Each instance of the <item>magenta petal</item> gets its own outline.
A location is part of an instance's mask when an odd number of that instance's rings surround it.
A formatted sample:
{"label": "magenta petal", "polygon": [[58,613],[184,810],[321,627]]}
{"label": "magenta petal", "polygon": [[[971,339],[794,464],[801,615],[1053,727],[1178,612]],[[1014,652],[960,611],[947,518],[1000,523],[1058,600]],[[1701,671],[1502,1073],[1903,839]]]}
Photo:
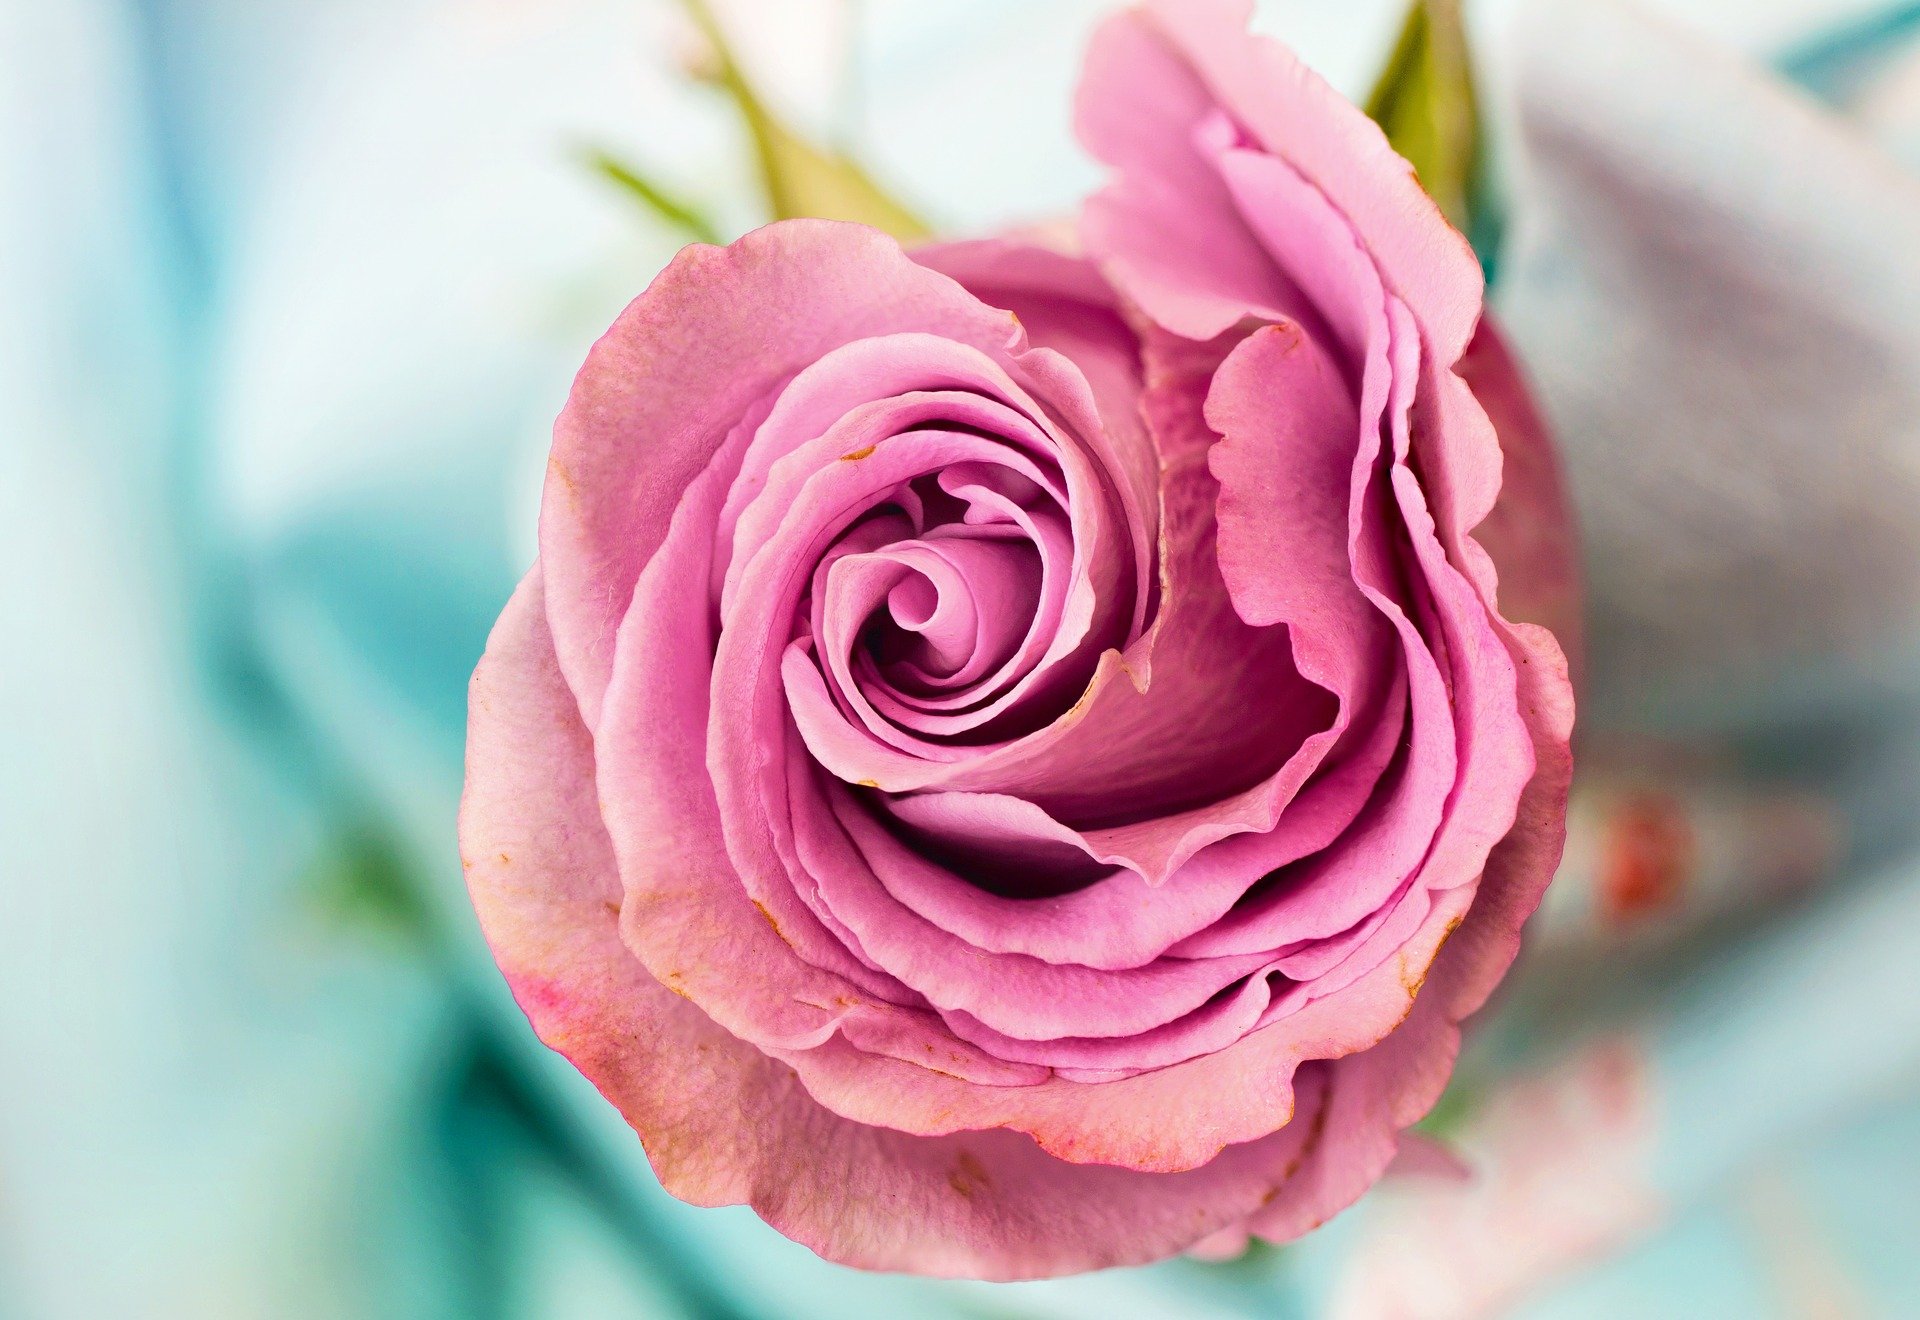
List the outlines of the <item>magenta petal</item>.
{"label": "magenta petal", "polygon": [[937,1010],[964,1012],[1005,1033],[1034,1041],[1070,1036],[1131,1036],[1197,1009],[1225,987],[1257,970],[1265,955],[1212,960],[1160,960],[1139,968],[1115,971],[1046,962],[1017,954],[990,954],[926,922],[893,899],[876,878],[869,856],[903,865],[904,859],[885,856],[900,845],[870,814],[848,806],[836,813],[807,796],[812,786],[804,773],[789,778],[797,854],[804,869],[818,881],[822,896],[862,950],[906,984],[915,986]]}
{"label": "magenta petal", "polygon": [[[907,849],[869,856],[877,877],[894,898],[936,925],[987,951],[1024,953],[1044,961],[1110,969],[1140,967],[1221,918],[1248,889],[1248,877],[1307,855],[1327,845],[1350,821],[1356,794],[1344,771],[1301,791],[1274,830],[1264,835],[1245,834],[1207,847],[1181,867],[1173,883],[1154,884],[1132,868],[1113,868],[1094,882],[1043,897],[1007,898]],[[1099,865],[1087,836],[1062,825],[1023,799],[988,795],[933,793],[899,799],[890,809],[895,818],[911,823],[930,809],[936,816],[942,839],[990,869],[999,857],[1007,867],[1070,877],[1087,864]],[[1368,783],[1379,773],[1376,765],[1358,770]]]}
{"label": "magenta petal", "polygon": [[[1276,41],[1245,32],[1247,5],[1238,0],[1146,0],[1143,19],[1209,91],[1212,99],[1264,150],[1285,161],[1323,193],[1363,240],[1388,289],[1407,302],[1439,362],[1453,364],[1465,349],[1480,314],[1484,284],[1479,264],[1466,240],[1449,225],[1417,181],[1410,165],[1393,151],[1379,127]],[[1137,97],[1137,89],[1114,89],[1108,95]]]}
{"label": "magenta petal", "polygon": [[535,1031],[582,1070],[634,1126],[661,1181],[676,1196],[703,1205],[748,1203],[774,1227],[830,1259],[865,1268],[996,1279],[1039,1277],[1158,1259],[1244,1218],[1276,1197],[1311,1154],[1320,1130],[1318,1081],[1302,1077],[1299,1118],[1265,1140],[1235,1148],[1191,1173],[1166,1175],[1060,1162],[1010,1131],[917,1137],[841,1120],[811,1101],[782,1064],[737,1039],[655,979],[630,955],[617,930],[621,888],[594,806],[593,744],[553,653],[538,567],[508,604],[474,680],[468,780],[461,810],[461,848],[470,891],[490,946]]}
{"label": "magenta petal", "polygon": [[632,1119],[669,1190],[708,1203],[743,1201],[822,1254],[859,1265],[1014,1278],[1296,1235],[1341,1209],[1380,1175],[1446,1080],[1464,1018],[1498,982],[1557,859],[1563,830],[1572,698],[1558,647],[1532,620],[1567,625],[1576,596],[1558,475],[1515,368],[1479,317],[1480,271],[1377,129],[1274,43],[1248,36],[1236,0],[1149,0],[1100,29],[1076,103],[1080,133],[1115,175],[1081,217],[1085,259],[1018,238],[941,246],[914,255],[861,227],[794,221],[678,257],[593,350],[556,429],[536,570],[508,606],[475,679],[462,849],[481,923],[529,1018]]}
{"label": "magenta petal", "polygon": [[858,1053],[836,1038],[802,1052],[779,1049],[779,1056],[796,1064],[811,1094],[845,1117],[929,1133],[974,1126],[1009,1126],[1031,1134],[1049,1152],[1064,1159],[1170,1172],[1199,1167],[1228,1147],[1257,1139],[1288,1119],[1296,1075],[1311,1071],[1308,1061],[1346,1056],[1377,1043],[1405,1021],[1437,951],[1459,925],[1469,898],[1457,889],[1438,895],[1418,928],[1394,954],[1336,994],[1312,1001],[1217,1052],[1093,1085],[1057,1080],[1021,1088],[982,1088],[921,1068]]}
{"label": "magenta petal", "polygon": [[1143,621],[1152,596],[1151,553],[1158,537],[1159,457],[1138,412],[1141,385],[1138,337],[1123,317],[1118,298],[1092,262],[1012,239],[991,239],[924,246],[911,254],[915,260],[952,277],[987,304],[1014,312],[1037,353],[1023,360],[1043,385],[1076,399],[1081,380],[1094,401],[1098,427],[1081,411],[1069,419],[1092,437],[1119,485],[1121,505],[1136,535],[1135,552],[1147,576],[1143,582],[1135,631]]}
{"label": "magenta petal", "polygon": [[[614,634],[640,570],[662,543],[678,500],[740,418],[795,373],[854,338],[922,329],[986,350],[1003,347],[1015,330],[1007,315],[982,305],[949,280],[909,261],[890,238],[860,226],[808,220],[783,223],[750,233],[729,248],[689,246],[634,301],[590,352],[556,427],[541,518],[542,559],[550,576],[556,645],[564,672],[592,723],[608,682]],[[632,480],[637,453],[644,452],[647,480]]]}
{"label": "magenta petal", "polygon": [[1208,340],[1250,315],[1282,320],[1297,312],[1301,299],[1291,279],[1271,260],[1241,220],[1217,171],[1195,149],[1195,135],[1216,109],[1210,90],[1139,12],[1124,12],[1106,21],[1092,37],[1075,103],[1076,130],[1087,150],[1119,171],[1112,183],[1085,203],[1080,226],[1089,253],[1133,300],[1166,329],[1194,340]]}

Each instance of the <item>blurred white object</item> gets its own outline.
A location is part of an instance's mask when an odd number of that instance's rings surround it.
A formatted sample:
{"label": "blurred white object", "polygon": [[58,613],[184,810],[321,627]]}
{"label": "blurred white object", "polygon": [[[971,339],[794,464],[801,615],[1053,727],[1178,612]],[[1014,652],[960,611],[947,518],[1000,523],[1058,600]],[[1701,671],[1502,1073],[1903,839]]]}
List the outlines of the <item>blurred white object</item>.
{"label": "blurred white object", "polygon": [[1585,537],[1593,647],[1588,723],[1742,726],[1816,714],[1855,713],[1867,702],[1920,688],[1920,340],[1920,181],[1849,124],[1724,49],[1617,4],[1543,1],[1521,12],[1513,89],[1525,150],[1497,304],[1558,428]]}

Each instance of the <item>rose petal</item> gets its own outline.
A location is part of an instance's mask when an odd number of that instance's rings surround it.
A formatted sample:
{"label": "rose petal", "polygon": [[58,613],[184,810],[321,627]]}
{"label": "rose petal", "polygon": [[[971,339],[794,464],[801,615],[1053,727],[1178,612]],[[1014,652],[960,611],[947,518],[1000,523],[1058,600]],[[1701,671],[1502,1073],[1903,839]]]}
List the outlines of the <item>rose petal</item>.
{"label": "rose petal", "polygon": [[861,226],[809,220],[782,223],[749,234],[727,249],[695,244],[682,250],[591,350],[556,427],[541,517],[542,560],[551,579],[555,639],[563,670],[592,724],[609,680],[614,638],[642,566],[658,551],[680,498],[738,421],[794,374],[855,338],[920,329],[985,350],[1004,347],[1016,330],[1007,315],[982,305],[950,280],[909,261],[890,238]]}
{"label": "rose petal", "polygon": [[1188,1174],[1162,1175],[1059,1162],[1013,1132],[977,1132],[928,1139],[848,1122],[812,1103],[782,1065],[733,1037],[655,979],[628,953],[616,927],[621,888],[594,804],[592,739],[558,665],[545,614],[540,567],[535,568],[504,611],[475,678],[461,840],[469,887],[488,942],[536,1031],[587,1075],[639,1131],[654,1169],[670,1192],[697,1205],[748,1203],[777,1229],[830,1259],[866,1268],[997,1279],[1027,1278],[1150,1261],[1179,1251],[1276,1197],[1314,1148],[1318,1079],[1302,1076],[1300,1121]]}

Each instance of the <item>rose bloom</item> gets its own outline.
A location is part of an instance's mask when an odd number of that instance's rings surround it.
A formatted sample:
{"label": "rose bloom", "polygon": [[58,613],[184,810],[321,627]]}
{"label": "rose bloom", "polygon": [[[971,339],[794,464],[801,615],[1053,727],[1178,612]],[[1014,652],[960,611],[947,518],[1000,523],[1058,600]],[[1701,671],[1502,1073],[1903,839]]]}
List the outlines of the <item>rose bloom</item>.
{"label": "rose bloom", "polygon": [[1093,41],[1078,102],[1081,137],[1116,173],[1082,218],[1083,257],[1009,238],[906,253],[877,231],[799,220],[681,253],[591,351],[556,427],[536,564],[505,610],[473,682],[462,844],[473,898],[493,951],[534,1027],[625,1113],[667,1189],[696,1204],[750,1203],[774,1227],[837,1262],[946,1275],[1036,1277],[1302,1234],[1376,1180],[1447,1081],[1462,1021],[1507,968],[1562,847],[1572,704],[1554,636],[1496,607],[1496,569],[1513,615],[1565,620],[1573,582],[1553,460],[1510,361],[1483,329],[1479,266],[1372,124],[1274,43],[1246,35],[1241,5],[1171,0],[1111,19]]}

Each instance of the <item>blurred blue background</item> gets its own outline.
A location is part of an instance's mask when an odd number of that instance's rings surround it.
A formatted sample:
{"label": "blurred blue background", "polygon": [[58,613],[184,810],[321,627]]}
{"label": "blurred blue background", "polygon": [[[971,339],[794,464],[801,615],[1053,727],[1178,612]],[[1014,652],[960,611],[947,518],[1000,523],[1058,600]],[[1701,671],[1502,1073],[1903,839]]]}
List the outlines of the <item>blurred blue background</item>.
{"label": "blurred blue background", "polygon": [[[0,0],[0,1297],[0,1315],[28,1317],[1599,1316],[1920,1314],[1920,871],[1912,839],[1920,789],[1920,8],[1850,0],[1497,1],[1468,7],[1508,238],[1493,296],[1562,433],[1594,578],[1587,771],[1568,864],[1537,941],[1435,1121],[1484,1172],[1473,1187],[1401,1179],[1301,1246],[1030,1286],[930,1283],[829,1267],[739,1210],[693,1211],[662,1194],[619,1116],[533,1038],[496,977],[465,904],[453,840],[467,679],[493,617],[530,557],[547,430],[586,347],[685,237],[583,162],[609,150],[737,233],[761,220],[749,145],[728,102],[692,77],[698,34],[667,0]],[[803,132],[848,152],[941,229],[966,233],[1067,214],[1099,176],[1071,143],[1067,98],[1097,0],[735,0],[715,6],[755,84]],[[1258,17],[1351,96],[1366,92],[1402,15],[1399,0],[1277,0]]]}

